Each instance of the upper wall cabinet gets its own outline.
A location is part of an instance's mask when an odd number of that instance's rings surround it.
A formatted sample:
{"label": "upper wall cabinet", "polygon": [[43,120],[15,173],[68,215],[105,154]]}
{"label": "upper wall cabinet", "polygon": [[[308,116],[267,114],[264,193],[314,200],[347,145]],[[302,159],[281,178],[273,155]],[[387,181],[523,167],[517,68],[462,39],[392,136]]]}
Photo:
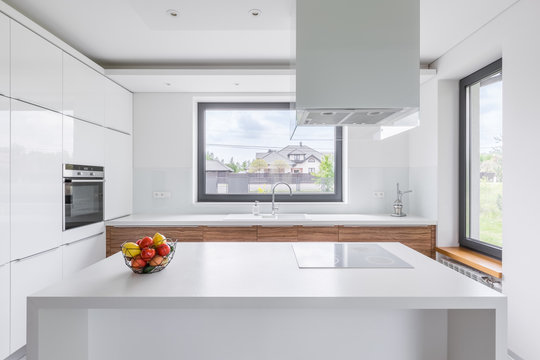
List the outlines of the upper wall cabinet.
{"label": "upper wall cabinet", "polygon": [[105,125],[106,127],[131,134],[132,132],[132,93],[126,90],[112,81],[105,78]]}
{"label": "upper wall cabinet", "polygon": [[105,207],[105,219],[108,220],[131,214],[132,210],[132,136],[128,135],[106,128],[105,133]]}
{"label": "upper wall cabinet", "polygon": [[47,41],[21,25],[11,20],[11,97],[22,100],[56,111],[62,111],[62,51]]}
{"label": "upper wall cabinet", "polygon": [[72,118],[68,116],[64,116],[63,121],[63,162],[67,164],[72,164],[96,166],[104,166],[104,128],[87,122]]}
{"label": "upper wall cabinet", "polygon": [[10,175],[10,101],[7,97],[0,96],[0,265],[10,261]]}
{"label": "upper wall cabinet", "polygon": [[104,125],[105,109],[105,86],[102,75],[68,54],[63,53],[63,114],[101,125]]}
{"label": "upper wall cabinet", "polygon": [[13,260],[22,258],[59,246],[62,240],[62,114],[11,99],[11,256]]}
{"label": "upper wall cabinet", "polygon": [[4,15],[0,13],[0,95],[10,96],[10,22],[9,18]]}

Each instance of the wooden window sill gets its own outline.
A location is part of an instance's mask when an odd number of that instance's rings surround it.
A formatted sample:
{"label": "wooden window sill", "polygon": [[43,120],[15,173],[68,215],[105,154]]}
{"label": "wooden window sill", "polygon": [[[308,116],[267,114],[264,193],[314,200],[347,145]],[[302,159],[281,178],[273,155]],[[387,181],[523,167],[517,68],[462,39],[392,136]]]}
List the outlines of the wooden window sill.
{"label": "wooden window sill", "polygon": [[502,279],[502,262],[500,261],[466,248],[460,247],[436,247],[436,251],[441,254],[453,259],[466,265],[500,279]]}

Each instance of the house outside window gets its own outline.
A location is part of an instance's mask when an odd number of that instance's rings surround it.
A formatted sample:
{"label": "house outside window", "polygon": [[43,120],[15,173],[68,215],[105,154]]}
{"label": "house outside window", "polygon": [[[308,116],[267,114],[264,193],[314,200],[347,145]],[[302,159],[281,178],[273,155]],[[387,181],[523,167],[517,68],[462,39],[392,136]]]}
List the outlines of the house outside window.
{"label": "house outside window", "polygon": [[290,103],[198,103],[198,201],[271,201],[271,187],[278,182],[285,182],[291,185],[294,194],[290,198],[286,187],[275,189],[279,202],[342,201],[342,128],[320,127],[302,128],[304,135],[301,139],[290,139],[290,126],[296,115],[296,111],[290,109]]}
{"label": "house outside window", "polygon": [[503,144],[502,89],[503,85],[502,60],[498,60],[468,76],[460,81],[460,177],[459,186],[460,190],[459,221],[460,245],[484,253],[493,257],[501,259],[503,242],[502,234],[503,174]]}

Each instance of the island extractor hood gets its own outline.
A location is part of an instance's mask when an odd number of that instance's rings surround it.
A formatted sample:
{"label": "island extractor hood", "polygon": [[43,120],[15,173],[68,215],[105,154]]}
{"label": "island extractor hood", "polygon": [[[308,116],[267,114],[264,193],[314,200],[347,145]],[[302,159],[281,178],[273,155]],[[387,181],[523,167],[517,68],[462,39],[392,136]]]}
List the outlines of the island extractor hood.
{"label": "island extractor hood", "polygon": [[338,125],[391,126],[397,121],[419,110],[419,0],[297,0],[296,9],[296,97],[297,125]]}

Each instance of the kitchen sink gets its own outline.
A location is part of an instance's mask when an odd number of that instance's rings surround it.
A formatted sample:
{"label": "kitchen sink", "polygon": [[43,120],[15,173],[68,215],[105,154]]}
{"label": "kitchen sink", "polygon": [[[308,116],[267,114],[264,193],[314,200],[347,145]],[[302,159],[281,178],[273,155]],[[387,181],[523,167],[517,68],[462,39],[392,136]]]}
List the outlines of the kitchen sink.
{"label": "kitchen sink", "polygon": [[229,214],[224,217],[225,221],[282,221],[293,221],[297,220],[304,221],[310,221],[312,220],[310,216],[306,214],[278,214],[274,215],[268,214],[255,215],[251,214]]}

